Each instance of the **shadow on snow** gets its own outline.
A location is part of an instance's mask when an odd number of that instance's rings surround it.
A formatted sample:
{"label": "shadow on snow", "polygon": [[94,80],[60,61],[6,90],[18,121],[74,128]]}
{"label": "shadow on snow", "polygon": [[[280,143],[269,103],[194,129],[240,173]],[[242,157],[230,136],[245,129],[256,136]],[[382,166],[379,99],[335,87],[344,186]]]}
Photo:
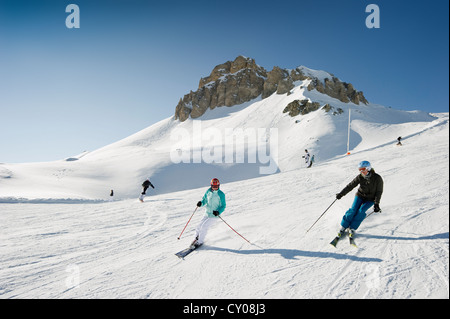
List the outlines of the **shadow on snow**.
{"label": "shadow on snow", "polygon": [[329,258],[345,260],[349,260],[361,262],[382,262],[382,259],[378,258],[365,257],[361,257],[352,255],[336,253],[328,252],[320,252],[306,251],[295,249],[279,249],[275,248],[271,249],[262,249],[242,250],[238,250],[226,248],[210,246],[204,246],[201,250],[211,250],[229,252],[239,254],[249,255],[260,254],[277,254],[281,256],[286,259],[298,259],[295,257],[320,258]]}
{"label": "shadow on snow", "polygon": [[395,236],[376,235],[364,234],[358,234],[358,237],[372,238],[375,239],[396,240],[414,241],[421,240],[428,240],[445,239],[449,239],[449,232],[446,232],[438,234],[423,236],[415,237]]}

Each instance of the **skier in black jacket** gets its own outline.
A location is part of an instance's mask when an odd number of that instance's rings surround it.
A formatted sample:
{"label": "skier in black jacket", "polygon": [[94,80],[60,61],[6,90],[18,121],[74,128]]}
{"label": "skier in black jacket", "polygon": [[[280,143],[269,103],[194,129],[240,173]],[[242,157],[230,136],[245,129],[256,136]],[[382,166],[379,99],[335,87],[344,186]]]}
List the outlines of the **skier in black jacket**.
{"label": "skier in black jacket", "polygon": [[139,199],[142,203],[143,201],[143,199],[146,194],[147,189],[151,186],[153,189],[155,188],[153,184],[151,183],[149,178],[145,180],[142,184],[143,190],[140,196],[139,195]]}
{"label": "skier in black jacket", "polygon": [[383,192],[383,179],[375,171],[371,166],[370,162],[366,161],[360,162],[358,167],[360,174],[351,181],[341,192],[335,196],[339,200],[358,185],[359,187],[352,206],[345,214],[341,222],[342,227],[338,235],[339,237],[344,233],[345,229],[350,228],[350,237],[354,236],[354,231],[358,228],[366,216],[366,212],[370,207],[374,206],[374,211],[377,212],[381,211],[379,206],[381,197]]}

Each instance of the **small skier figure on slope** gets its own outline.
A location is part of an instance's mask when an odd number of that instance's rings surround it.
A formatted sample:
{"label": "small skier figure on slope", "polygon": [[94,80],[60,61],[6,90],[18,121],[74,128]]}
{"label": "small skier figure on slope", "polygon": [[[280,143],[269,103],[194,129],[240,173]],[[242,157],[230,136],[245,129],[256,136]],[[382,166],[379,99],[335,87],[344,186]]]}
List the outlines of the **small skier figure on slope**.
{"label": "small skier figure on slope", "polygon": [[305,149],[305,155],[301,157],[305,159],[305,163],[308,168],[313,164],[311,163],[310,162],[310,155],[307,149]]}
{"label": "small skier figure on slope", "polygon": [[311,168],[313,163],[314,163],[314,155],[312,155],[310,159],[309,166],[308,164],[307,168]]}
{"label": "small skier figure on slope", "polygon": [[155,188],[153,184],[150,182],[150,178],[147,178],[142,184],[143,190],[140,196],[139,195],[139,199],[142,203],[144,198],[144,197],[146,194],[147,189],[150,187]]}
{"label": "small skier figure on slope", "polygon": [[366,216],[366,212],[370,207],[374,206],[374,212],[380,212],[381,210],[379,206],[381,197],[383,192],[383,180],[381,176],[377,174],[368,161],[363,161],[359,163],[358,167],[360,174],[353,179],[340,193],[336,194],[336,199],[340,199],[348,193],[358,185],[359,187],[351,208],[344,215],[341,222],[341,228],[338,234],[338,238],[342,236],[347,228],[350,228],[349,237],[352,238],[354,234]]}
{"label": "small skier figure on slope", "polygon": [[197,202],[197,207],[205,206],[205,214],[196,229],[196,236],[194,240],[191,244],[191,247],[194,248],[198,247],[203,244],[206,235],[208,230],[217,220],[219,215],[223,213],[226,207],[226,202],[225,195],[220,189],[220,181],[216,178],[212,178],[210,185],[211,187],[206,191],[201,201]]}

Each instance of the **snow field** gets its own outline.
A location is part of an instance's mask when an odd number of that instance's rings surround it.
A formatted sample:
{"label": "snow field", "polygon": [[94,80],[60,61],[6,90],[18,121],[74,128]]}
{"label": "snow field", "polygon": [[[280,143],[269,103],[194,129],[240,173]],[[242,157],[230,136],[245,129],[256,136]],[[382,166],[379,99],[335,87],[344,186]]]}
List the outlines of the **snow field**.
{"label": "snow field", "polygon": [[[173,254],[186,247],[192,239],[195,227],[201,218],[202,211],[197,211],[180,240],[176,240],[207,187],[148,196],[143,204],[132,198],[110,202],[38,203],[0,204],[0,224],[4,226],[0,235],[0,298],[303,298],[448,298],[449,222],[448,189],[448,114],[444,114],[426,127],[415,124],[404,124],[404,146],[398,147],[386,142],[377,146],[374,141],[356,149],[350,156],[340,156],[315,164],[312,169],[298,168],[277,174],[221,184],[227,198],[227,208],[222,217],[254,245],[247,243],[219,220],[209,232],[204,246],[182,261]],[[385,180],[385,189],[381,203],[382,213],[372,215],[360,226],[356,239],[360,249],[351,248],[344,238],[335,249],[328,244],[336,233],[342,215],[351,204],[354,191],[335,203],[310,232],[305,232],[332,202],[335,196],[357,173],[356,166],[359,161],[369,159],[374,168]],[[387,128],[374,126],[370,128],[381,134]],[[365,133],[358,130],[365,142]]]}
{"label": "snow field", "polygon": [[[430,115],[422,112],[405,112],[373,104],[357,106],[343,103],[315,91],[306,91],[308,80],[298,82],[289,95],[274,95],[229,108],[221,107],[206,112],[197,123],[190,119],[182,123],[169,118],[111,145],[54,162],[0,165],[0,298],[188,298],[272,299],[323,298],[449,298],[449,168],[449,138],[448,113]],[[201,147],[209,150],[225,142],[227,129],[234,128],[253,130],[265,129],[266,134],[255,141],[275,143],[279,153],[270,155],[277,165],[277,175],[260,175],[261,163],[174,163],[169,156],[175,149],[196,151],[193,142],[195,124],[201,124],[205,138]],[[380,205],[383,212],[369,217],[358,230],[356,240],[359,248],[350,247],[345,237],[334,249],[328,244],[337,232],[342,216],[352,203],[355,190],[334,204],[307,234],[306,231],[333,201],[335,197],[357,174],[357,163],[367,159],[384,180],[384,191]],[[202,247],[181,261],[173,254],[189,245],[203,213],[201,209],[196,212],[181,239],[176,240],[214,176],[219,178],[227,199],[227,208],[221,217],[253,244],[247,243],[220,220],[211,228]],[[332,113],[319,110],[293,118],[282,112],[289,102],[305,99],[333,106]],[[149,189],[144,204],[137,200],[142,182],[149,176],[156,189]],[[302,157],[305,148],[315,155],[315,164],[307,170]],[[350,156],[346,156],[348,117],[351,108]],[[189,139],[178,141],[172,134],[176,128],[183,129]],[[398,135],[403,137],[403,147],[395,146]],[[206,132],[216,132],[220,139],[210,139]],[[247,158],[254,152],[247,144]],[[279,138],[271,140],[274,128]],[[115,194],[113,200],[109,195],[111,188]],[[340,109],[343,113],[332,115]]]}

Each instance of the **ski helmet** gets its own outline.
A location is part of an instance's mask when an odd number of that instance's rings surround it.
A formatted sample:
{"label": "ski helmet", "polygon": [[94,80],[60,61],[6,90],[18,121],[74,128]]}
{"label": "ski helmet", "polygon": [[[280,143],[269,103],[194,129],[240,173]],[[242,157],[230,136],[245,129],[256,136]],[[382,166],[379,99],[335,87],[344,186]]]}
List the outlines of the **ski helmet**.
{"label": "ski helmet", "polygon": [[360,170],[365,170],[369,171],[371,170],[371,166],[370,162],[366,161],[363,161],[359,163],[358,168]]}
{"label": "ski helmet", "polygon": [[214,178],[212,179],[210,184],[212,189],[214,190],[218,190],[220,186],[220,183],[218,179],[216,178]]}

